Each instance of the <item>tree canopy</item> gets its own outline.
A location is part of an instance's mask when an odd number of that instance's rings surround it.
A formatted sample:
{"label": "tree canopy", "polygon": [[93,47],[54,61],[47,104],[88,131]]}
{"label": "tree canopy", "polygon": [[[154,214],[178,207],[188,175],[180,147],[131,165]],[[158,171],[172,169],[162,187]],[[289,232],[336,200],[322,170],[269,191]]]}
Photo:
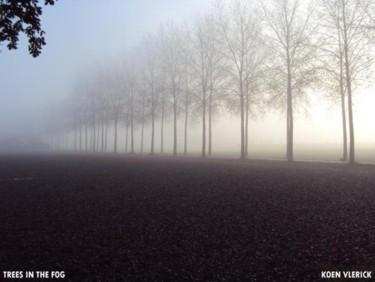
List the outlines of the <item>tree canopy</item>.
{"label": "tree canopy", "polygon": [[[20,33],[25,33],[28,39],[28,49],[30,54],[34,57],[36,57],[40,55],[42,48],[46,43],[44,38],[45,32],[42,30],[41,25],[40,17],[42,14],[42,8],[38,0],[25,0],[21,1],[7,0],[0,0],[0,45],[4,42],[6,43],[6,47],[10,50],[17,49]],[[44,5],[54,5],[57,0],[44,0]]]}

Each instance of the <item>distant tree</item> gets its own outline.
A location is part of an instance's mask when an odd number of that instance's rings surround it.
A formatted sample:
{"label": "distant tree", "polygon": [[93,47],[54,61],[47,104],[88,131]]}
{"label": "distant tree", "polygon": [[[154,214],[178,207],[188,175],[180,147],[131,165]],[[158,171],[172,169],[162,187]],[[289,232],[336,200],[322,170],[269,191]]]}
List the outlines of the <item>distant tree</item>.
{"label": "distant tree", "polygon": [[262,57],[260,53],[263,49],[261,43],[262,29],[261,29],[259,17],[250,2],[244,2],[239,0],[231,1],[230,6],[225,6],[225,2],[218,3],[218,11],[217,20],[221,30],[221,40],[224,47],[222,52],[222,56],[226,57],[230,63],[228,71],[230,79],[233,83],[231,88],[234,95],[236,104],[238,104],[240,109],[241,127],[240,138],[241,136],[241,149],[240,158],[247,157],[247,139],[248,114],[250,107],[250,98],[253,94],[254,87],[257,82],[258,75],[261,70],[262,64]]}
{"label": "distant tree", "polygon": [[128,94],[127,107],[128,105],[128,116],[130,124],[130,153],[133,154],[134,152],[134,141],[135,119],[135,115],[137,111],[136,107],[137,105],[135,100],[137,92],[137,79],[138,79],[136,70],[135,61],[135,57],[129,57],[126,66],[124,66],[124,76],[126,88],[127,93],[124,93],[125,95]]}
{"label": "distant tree", "polygon": [[140,99],[140,105],[141,109],[140,113],[141,113],[140,119],[141,125],[141,140],[140,149],[140,153],[143,153],[144,143],[144,130],[146,119],[146,106],[147,108],[146,101],[146,87],[147,86],[143,85],[142,89],[139,89]]}
{"label": "distant tree", "polygon": [[104,79],[107,91],[108,102],[110,111],[109,114],[111,118],[114,122],[114,145],[113,152],[117,154],[118,148],[118,124],[121,113],[124,107],[125,99],[126,101],[126,96],[124,95],[125,89],[123,78],[121,74],[117,69],[113,69],[107,73],[105,80]]}
{"label": "distant tree", "polygon": [[[181,90],[183,93],[183,100],[184,122],[184,155],[187,155],[187,150],[188,122],[191,109],[191,105],[193,101],[193,78],[191,65],[189,63],[192,57],[191,49],[187,47],[185,42],[183,50],[183,58],[182,62],[183,66],[182,71],[182,77]],[[186,40],[183,41],[186,42]]]}
{"label": "distant tree", "polygon": [[107,135],[106,133],[108,124],[109,114],[111,111],[110,101],[111,93],[115,87],[113,75],[113,69],[106,67],[102,67],[97,70],[97,72],[93,78],[96,81],[98,90],[98,106],[99,118],[98,133],[97,150],[103,152],[106,150],[106,143]]}
{"label": "distant tree", "polygon": [[164,152],[164,125],[168,112],[169,108],[167,102],[167,90],[168,92],[166,81],[166,76],[164,66],[161,66],[160,71],[160,79],[156,89],[158,94],[159,94],[160,104],[160,153],[163,154]]}
{"label": "distant tree", "polygon": [[154,38],[150,36],[144,38],[141,44],[141,48],[142,70],[142,78],[145,85],[145,101],[148,105],[149,113],[151,120],[151,143],[150,154],[154,154],[155,132],[155,122],[158,105],[159,104],[157,87],[158,77],[158,67],[156,47],[156,43]]}
{"label": "distant tree", "polygon": [[[17,49],[20,33],[25,33],[28,38],[29,45],[28,48],[30,54],[34,57],[36,57],[40,55],[42,48],[46,43],[44,38],[45,33],[41,27],[40,17],[42,14],[42,8],[39,4],[39,0],[24,0],[20,1],[10,0],[0,0],[0,44],[6,41],[8,50]],[[44,5],[54,5],[57,0],[45,0]]]}
{"label": "distant tree", "polygon": [[170,23],[160,30],[160,44],[159,48],[160,52],[160,61],[163,65],[161,69],[165,69],[166,73],[165,87],[168,91],[171,104],[173,111],[173,156],[177,156],[177,120],[179,112],[180,101],[182,94],[181,87],[183,78],[182,77],[183,66],[182,61],[183,61],[182,36],[181,28],[172,23]]}
{"label": "distant tree", "polygon": [[[193,52],[190,58],[190,64],[195,81],[196,94],[195,97],[195,108],[199,111],[201,111],[202,123],[202,144],[201,157],[206,157],[207,142],[208,144],[208,155],[210,155],[212,151],[212,116],[215,99],[215,94],[217,94],[218,86],[225,81],[225,59],[221,54],[218,38],[219,29],[216,23],[215,23],[213,15],[196,16],[192,23],[188,34],[189,42],[192,47]],[[208,112],[208,143],[206,137],[207,119],[207,110]]]}

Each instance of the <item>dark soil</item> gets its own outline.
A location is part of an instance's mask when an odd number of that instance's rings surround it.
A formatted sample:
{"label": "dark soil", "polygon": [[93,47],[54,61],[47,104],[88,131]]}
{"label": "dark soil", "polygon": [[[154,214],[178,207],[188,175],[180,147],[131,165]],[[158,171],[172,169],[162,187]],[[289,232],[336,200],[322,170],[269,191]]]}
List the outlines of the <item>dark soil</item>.
{"label": "dark soil", "polygon": [[0,156],[0,281],[3,277],[1,271],[54,271],[66,271],[65,281],[296,281],[318,281],[322,271],[333,270],[375,270],[375,170],[374,166],[313,163],[292,163],[269,161],[208,160],[146,156],[31,155],[27,156]]}

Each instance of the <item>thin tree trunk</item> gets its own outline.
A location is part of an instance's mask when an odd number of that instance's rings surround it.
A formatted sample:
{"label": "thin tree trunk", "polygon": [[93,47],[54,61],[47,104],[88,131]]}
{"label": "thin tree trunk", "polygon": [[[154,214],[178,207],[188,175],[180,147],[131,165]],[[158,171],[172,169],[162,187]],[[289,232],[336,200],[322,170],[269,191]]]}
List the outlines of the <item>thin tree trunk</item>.
{"label": "thin tree trunk", "polygon": [[93,149],[93,127],[91,127],[90,130],[90,150],[92,153]]}
{"label": "thin tree trunk", "polygon": [[245,97],[246,101],[245,111],[246,109],[245,116],[245,145],[244,143],[245,148],[244,152],[246,159],[248,156],[248,142],[249,144],[248,136],[249,118],[249,99],[248,95],[249,95],[247,92],[246,99]]}
{"label": "thin tree trunk", "polygon": [[212,90],[210,90],[209,103],[208,123],[208,155],[211,156],[212,154],[212,93],[213,95]]}
{"label": "thin tree trunk", "polygon": [[85,124],[85,150],[87,153],[88,149],[88,133],[87,130],[88,132],[87,127],[87,121]]}
{"label": "thin tree trunk", "polygon": [[64,142],[65,140],[65,145],[64,146],[66,151],[69,151],[69,132],[67,132],[66,131],[65,136],[64,140],[65,138]]}
{"label": "thin tree trunk", "polygon": [[287,160],[289,161],[293,161],[294,156],[293,155],[293,117],[292,96],[292,79],[290,61],[289,50],[289,46],[287,43],[287,97]]}
{"label": "thin tree trunk", "polygon": [[129,123],[129,119],[128,121],[129,117],[127,112],[126,124],[126,128],[125,141],[125,153],[128,153],[128,135]]}
{"label": "thin tree trunk", "polygon": [[353,119],[352,98],[351,77],[349,68],[348,41],[347,34],[347,30],[345,10],[346,9],[344,0],[342,0],[342,13],[344,28],[344,45],[345,63],[346,79],[348,99],[348,107],[349,129],[349,163],[354,165],[355,161],[355,148],[354,144],[355,140],[354,135],[354,123]]}
{"label": "thin tree trunk", "polygon": [[114,153],[117,153],[117,128],[118,118],[116,114],[114,122]]}
{"label": "thin tree trunk", "polygon": [[187,155],[187,136],[188,120],[188,106],[189,108],[188,94],[186,94],[185,107],[185,118],[184,135],[184,155]]}
{"label": "thin tree trunk", "polygon": [[104,114],[102,111],[101,124],[101,151],[103,154],[104,150]]}
{"label": "thin tree trunk", "polygon": [[82,122],[80,119],[79,124],[79,151],[82,152]]}
{"label": "thin tree trunk", "polygon": [[341,101],[342,119],[343,139],[343,152],[342,161],[347,161],[347,139],[346,120],[345,100],[344,84],[343,69],[343,57],[341,52],[340,57],[340,87]]}
{"label": "thin tree trunk", "polygon": [[163,95],[162,101],[161,116],[161,154],[165,153],[164,152],[164,141],[163,143],[164,139],[164,93]]}
{"label": "thin tree trunk", "polygon": [[74,127],[74,151],[77,152],[77,126],[75,122]]}
{"label": "thin tree trunk", "polygon": [[100,121],[97,126],[96,142],[96,151],[100,152],[99,151],[100,143],[99,145],[100,137]]}
{"label": "thin tree trunk", "polygon": [[142,102],[142,113],[141,130],[141,145],[140,152],[143,153],[143,149],[144,137],[144,123],[145,107],[145,101],[144,101],[145,99],[143,95]]}
{"label": "thin tree trunk", "polygon": [[93,150],[95,153],[96,149],[95,151],[96,145],[96,127],[95,116],[94,114],[93,125]]}
{"label": "thin tree trunk", "polygon": [[202,107],[202,155],[201,153],[202,158],[205,158],[206,156],[206,91],[204,86],[202,85],[203,96]]}
{"label": "thin tree trunk", "polygon": [[152,103],[151,124],[151,154],[154,154],[154,144],[155,126],[155,105],[154,96],[154,92],[153,83],[152,86],[151,92],[152,98]]}
{"label": "thin tree trunk", "polygon": [[133,94],[132,92],[131,101],[131,152],[133,155],[134,151],[134,114],[133,109],[134,111],[133,104]]}
{"label": "thin tree trunk", "polygon": [[240,74],[240,100],[241,118],[241,149],[240,158],[243,159],[245,158],[244,149],[244,111],[244,94],[243,83],[242,74]]}
{"label": "thin tree trunk", "polygon": [[173,106],[174,118],[174,131],[173,148],[173,156],[177,156],[177,108],[176,101]]}
{"label": "thin tree trunk", "polygon": [[105,152],[109,151],[108,150],[107,144],[108,142],[108,122],[109,124],[108,119],[108,114],[106,115],[105,126]]}

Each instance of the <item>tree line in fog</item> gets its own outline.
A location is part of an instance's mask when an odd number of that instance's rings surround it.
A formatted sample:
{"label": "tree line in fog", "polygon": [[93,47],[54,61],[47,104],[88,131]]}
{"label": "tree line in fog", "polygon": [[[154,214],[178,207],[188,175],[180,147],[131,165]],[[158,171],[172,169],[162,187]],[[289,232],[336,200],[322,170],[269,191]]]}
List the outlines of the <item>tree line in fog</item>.
{"label": "tree line in fog", "polygon": [[[294,120],[297,112],[308,104],[307,91],[318,91],[325,92],[327,99],[334,99],[341,108],[342,119],[337,121],[337,126],[342,128],[343,161],[355,162],[355,142],[353,108],[353,96],[359,87],[365,85],[370,75],[373,61],[374,23],[374,0],[251,0],[215,1],[209,14],[198,15],[180,25],[172,22],[161,25],[157,32],[148,35],[132,50],[118,57],[116,61],[88,71],[77,79],[74,89],[64,105],[59,105],[55,113],[50,116],[46,131],[50,144],[58,150],[65,147],[68,134],[73,137],[72,150],[89,152],[119,152],[118,140],[119,130],[125,130],[125,151],[134,154],[135,133],[140,134],[140,153],[164,153],[166,120],[173,122],[173,155],[177,156],[178,132],[183,131],[183,152],[187,155],[188,147],[189,122],[198,120],[201,127],[201,157],[212,154],[212,132],[213,116],[227,111],[240,117],[240,158],[246,158],[248,150],[249,121],[260,114],[277,110],[281,113],[286,125],[286,158],[291,161],[293,157]],[[154,142],[157,135],[160,140],[157,149]],[[146,140],[145,128],[150,131]]]}

